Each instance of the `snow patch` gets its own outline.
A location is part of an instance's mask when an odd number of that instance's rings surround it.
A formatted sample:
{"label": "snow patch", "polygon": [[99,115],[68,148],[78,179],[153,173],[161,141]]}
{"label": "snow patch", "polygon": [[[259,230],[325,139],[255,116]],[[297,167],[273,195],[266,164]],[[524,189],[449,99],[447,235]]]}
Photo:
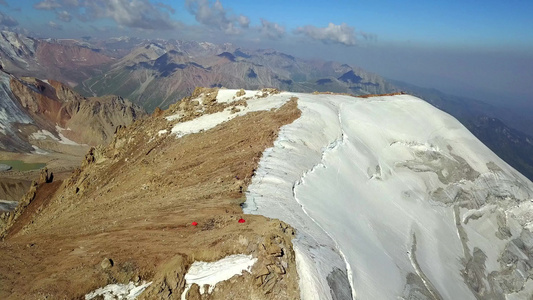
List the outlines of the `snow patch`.
{"label": "snow patch", "polygon": [[241,90],[231,89],[219,89],[218,91],[217,98],[217,102],[220,103],[229,103],[241,100],[245,98],[251,98],[255,96],[257,96],[262,92],[258,91],[244,90],[244,94],[240,96],[237,96],[237,93]]}
{"label": "snow patch", "polygon": [[186,295],[192,284],[196,283],[200,288],[200,293],[203,294],[206,292],[203,286],[208,285],[209,287],[207,292],[210,294],[214,290],[215,286],[218,282],[224,281],[229,279],[236,275],[242,275],[243,270],[244,271],[250,272],[252,267],[258,259],[248,255],[240,254],[228,256],[218,261],[212,262],[207,262],[197,261],[192,264],[185,276],[186,286],[184,291],[181,296],[181,300],[186,300]]}
{"label": "snow patch", "polygon": [[33,150],[34,149],[31,153],[41,155],[46,155],[50,153],[34,145],[32,145]]}
{"label": "snow patch", "polygon": [[181,114],[177,113],[179,114],[175,114],[170,116],[165,117],[166,120],[169,121],[173,121],[179,119],[181,116]]}
{"label": "snow patch", "polygon": [[35,140],[45,140],[48,138],[49,138],[55,141],[61,141],[50,132],[46,130],[42,129],[43,130],[40,130],[31,134],[30,137],[34,139]]}
{"label": "snow patch", "polygon": [[[51,139],[62,144],[68,145],[83,146],[87,146],[84,144],[80,144],[73,141],[69,139],[62,134],[63,131],[69,131],[70,129],[71,128],[66,129],[59,127],[61,126],[56,125],[56,130],[58,134],[59,138],[57,137],[52,133],[48,131],[43,129],[38,131],[31,134],[30,137],[31,138],[35,140],[42,140]],[[37,147],[33,145],[34,149]]]}
{"label": "snow patch", "polygon": [[[290,100],[291,93],[282,93],[265,98],[252,99],[247,102],[249,106],[245,107],[239,107],[240,111],[235,113],[231,111],[231,108],[227,108],[223,111],[211,114],[203,115],[195,119],[177,124],[172,128],[171,133],[176,135],[179,138],[189,134],[201,132],[213,128],[238,116],[242,116],[250,112],[263,111],[280,108],[285,103]],[[180,117],[168,116],[167,118],[178,118]]]}
{"label": "snow patch", "polygon": [[82,145],[78,143],[69,139],[62,134],[63,131],[68,130],[66,131],[70,130],[70,128],[66,129],[59,127],[61,126],[56,125],[56,129],[60,138],[59,141],[62,144],[79,146]]}
{"label": "snow patch", "polygon": [[98,297],[102,297],[106,300],[112,300],[116,299],[123,300],[132,300],[137,298],[146,288],[152,284],[152,282],[144,282],[140,284],[136,284],[132,282],[126,284],[110,284],[102,288],[100,288],[92,292],[85,295],[85,300],[90,300]]}

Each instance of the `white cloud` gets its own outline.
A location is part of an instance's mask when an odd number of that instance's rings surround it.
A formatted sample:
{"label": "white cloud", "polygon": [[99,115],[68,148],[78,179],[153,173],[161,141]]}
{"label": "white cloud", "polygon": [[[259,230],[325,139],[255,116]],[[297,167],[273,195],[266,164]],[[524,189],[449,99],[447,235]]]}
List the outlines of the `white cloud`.
{"label": "white cloud", "polygon": [[70,22],[72,20],[72,16],[68,11],[62,10],[64,11],[59,11],[55,14],[57,14],[57,19],[58,19],[65,22]]}
{"label": "white cloud", "polygon": [[51,10],[62,7],[62,4],[61,4],[55,0],[45,0],[37,3],[34,6],[35,9],[44,10]]}
{"label": "white cloud", "polygon": [[264,19],[261,19],[261,26],[260,30],[263,35],[271,39],[278,39],[282,38],[285,34],[285,27],[279,25],[279,24],[272,22],[270,22]]}
{"label": "white cloud", "polygon": [[296,34],[302,34],[312,39],[320,41],[324,43],[336,43],[351,46],[356,44],[355,29],[351,27],[344,23],[337,25],[330,23],[327,27],[321,28],[309,25],[302,27],[298,27],[295,31]]}
{"label": "white cloud", "polygon": [[241,27],[244,28],[248,28],[250,23],[250,19],[247,16],[241,15],[238,17],[238,21]]}
{"label": "white cloud", "polygon": [[90,21],[98,19],[110,18],[115,21],[117,25],[131,28],[160,30],[176,28],[177,23],[171,20],[168,11],[173,12],[173,8],[161,3],[153,4],[148,0],[43,0],[34,5],[34,8],[42,10],[55,10],[58,15],[58,19],[65,21],[72,15],[76,16],[83,21]]}
{"label": "white cloud", "polygon": [[86,2],[86,8],[88,16],[95,18],[111,18],[119,25],[133,28],[150,29],[170,29],[174,27],[167,14],[162,12],[156,8],[147,0],[95,0]]}
{"label": "white cloud", "polygon": [[186,0],[185,4],[189,12],[195,16],[195,18],[199,23],[215,29],[220,30],[228,34],[238,34],[242,32],[236,27],[248,28],[250,22],[249,18],[243,15],[238,16],[230,15],[228,13],[224,8],[221,2],[217,0],[213,3],[207,0]]}
{"label": "white cloud", "polygon": [[70,7],[75,7],[81,5],[79,4],[85,0],[61,0],[61,1],[65,6]]}
{"label": "white cloud", "polygon": [[55,30],[61,30],[64,28],[61,25],[56,23],[52,21],[49,21],[47,25],[51,28]]}

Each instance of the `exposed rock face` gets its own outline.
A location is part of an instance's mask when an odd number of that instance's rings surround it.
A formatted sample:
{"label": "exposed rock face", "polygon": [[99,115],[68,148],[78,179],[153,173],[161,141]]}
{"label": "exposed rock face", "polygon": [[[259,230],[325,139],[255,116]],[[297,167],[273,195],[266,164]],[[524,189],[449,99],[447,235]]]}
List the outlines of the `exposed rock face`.
{"label": "exposed rock face", "polygon": [[41,170],[38,182],[38,184],[42,184],[54,182],[53,181],[54,176],[52,172],[48,172],[50,171],[46,168],[45,168]]}

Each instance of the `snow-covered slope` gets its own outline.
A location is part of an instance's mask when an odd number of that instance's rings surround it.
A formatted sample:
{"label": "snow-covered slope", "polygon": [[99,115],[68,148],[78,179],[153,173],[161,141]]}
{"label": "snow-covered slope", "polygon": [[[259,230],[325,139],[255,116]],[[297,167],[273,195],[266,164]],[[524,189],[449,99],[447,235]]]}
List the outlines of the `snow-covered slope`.
{"label": "snow-covered slope", "polygon": [[293,123],[282,128],[274,147],[265,152],[247,193],[244,212],[282,219],[297,229],[294,245],[296,251],[302,299],[473,299],[480,298],[503,299],[524,299],[533,295],[533,184],[492,153],[455,119],[418,98],[406,95],[379,97],[363,99],[337,95],[318,95],[282,93],[286,97],[296,96],[303,115]]}

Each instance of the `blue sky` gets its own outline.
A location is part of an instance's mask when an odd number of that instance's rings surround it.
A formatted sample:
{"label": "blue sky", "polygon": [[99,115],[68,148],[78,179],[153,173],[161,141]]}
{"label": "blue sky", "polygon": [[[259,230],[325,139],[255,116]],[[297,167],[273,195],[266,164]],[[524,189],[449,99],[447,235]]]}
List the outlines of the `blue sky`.
{"label": "blue sky", "polygon": [[533,61],[533,1],[453,0],[444,1],[412,0],[397,1],[383,0],[337,0],[333,1],[297,0],[244,1],[240,0],[50,0],[0,0],[0,27],[43,37],[67,37],[78,38],[82,36],[102,37],[123,36],[155,37],[220,42],[230,42],[250,48],[274,48],[300,57],[332,59],[357,65],[384,76],[428,87],[434,87],[456,94],[496,101],[504,95],[511,94],[521,101],[533,99]]}
{"label": "blue sky", "polygon": [[[407,42],[425,45],[434,45],[450,47],[481,47],[494,46],[533,47],[533,1],[477,1],[471,0],[461,1],[451,0],[447,1],[407,0],[403,1],[377,0],[356,1],[352,0],[321,1],[315,0],[282,0],[260,1],[225,0],[216,1],[223,8],[217,11],[217,3],[212,0],[162,0],[156,1],[135,0],[0,0],[0,11],[8,18],[12,18],[18,22],[18,26],[43,35],[70,36],[75,37],[80,34],[96,36],[106,34],[122,33],[179,38],[187,35],[187,26],[196,26],[195,33],[199,39],[220,28],[216,23],[199,19],[191,7],[204,7],[212,12],[222,12],[227,22],[234,22],[235,27],[239,28],[237,17],[242,16],[248,18],[250,28],[262,27],[262,20],[274,23],[285,29],[284,37],[291,37],[298,28],[309,26],[324,28],[330,23],[337,25],[344,23],[353,30],[357,41],[363,43],[361,32],[375,36],[380,42]],[[126,16],[121,20],[116,15],[122,13],[116,8],[131,6],[131,10],[125,9],[122,14],[132,14],[132,22],[136,19],[135,13],[142,14],[141,9],[148,15],[140,18],[145,21],[164,20],[150,28],[144,24],[128,23]],[[100,7],[99,11],[92,14],[88,13],[91,2]],[[103,34],[96,29],[104,27],[111,29],[121,27]],[[164,27],[169,24],[175,23],[176,27]],[[247,31],[241,30],[238,34],[245,35]],[[229,36],[235,38],[236,32]]]}

